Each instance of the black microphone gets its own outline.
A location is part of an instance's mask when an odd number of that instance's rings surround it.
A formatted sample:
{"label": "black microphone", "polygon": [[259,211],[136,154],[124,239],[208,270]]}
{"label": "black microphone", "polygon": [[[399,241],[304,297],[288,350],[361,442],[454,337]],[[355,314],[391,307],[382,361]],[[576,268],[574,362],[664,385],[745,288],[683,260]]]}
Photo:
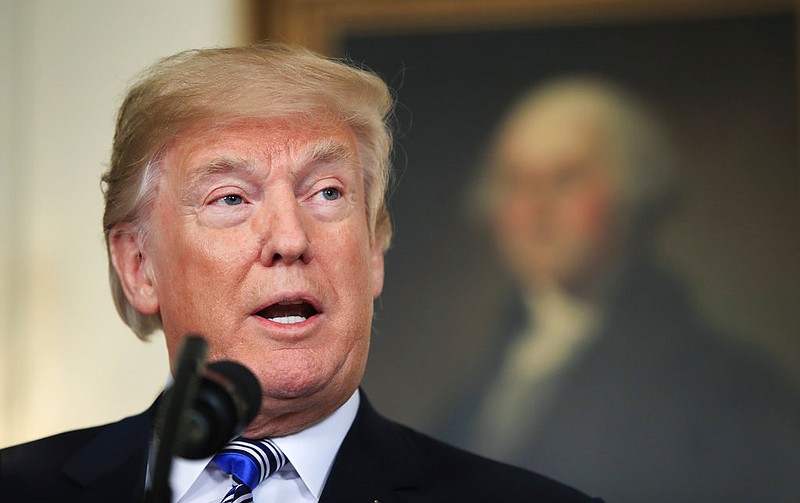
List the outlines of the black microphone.
{"label": "black microphone", "polygon": [[174,384],[163,396],[156,415],[155,462],[152,468],[151,487],[145,494],[144,501],[150,503],[167,503],[171,501],[171,489],[169,485],[169,475],[174,455],[192,459],[207,457],[218,451],[225,443],[243,430],[258,413],[261,401],[261,390],[258,381],[248,369],[237,363],[225,361],[210,364],[204,373],[203,369],[208,348],[206,341],[200,335],[188,335],[183,341],[177,358]]}
{"label": "black microphone", "polygon": [[261,390],[258,380],[246,367],[231,361],[221,361],[209,364],[199,383],[193,405],[185,412],[181,434],[176,450],[177,455],[190,459],[199,459],[212,455],[220,449],[233,437],[242,431],[257,416],[261,403]]}

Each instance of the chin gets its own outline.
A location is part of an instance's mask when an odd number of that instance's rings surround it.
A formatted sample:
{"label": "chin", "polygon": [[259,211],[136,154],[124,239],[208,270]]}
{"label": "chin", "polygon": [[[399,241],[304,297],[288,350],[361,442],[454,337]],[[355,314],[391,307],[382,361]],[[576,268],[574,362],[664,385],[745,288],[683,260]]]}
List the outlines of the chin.
{"label": "chin", "polygon": [[283,366],[277,365],[256,374],[262,388],[262,392],[264,396],[283,400],[310,397],[324,390],[333,380],[334,376],[329,372],[325,372],[313,365],[301,365]]}
{"label": "chin", "polygon": [[261,382],[263,396],[280,400],[291,400],[312,397],[324,389],[324,384],[316,381],[306,380],[302,382],[294,381],[284,381],[276,382],[272,380],[267,383]]}

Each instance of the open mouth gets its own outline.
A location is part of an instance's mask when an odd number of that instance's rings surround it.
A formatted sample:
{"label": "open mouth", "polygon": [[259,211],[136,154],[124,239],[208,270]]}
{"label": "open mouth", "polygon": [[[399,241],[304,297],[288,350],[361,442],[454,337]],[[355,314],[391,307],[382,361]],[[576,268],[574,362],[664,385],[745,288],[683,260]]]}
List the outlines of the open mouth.
{"label": "open mouth", "polygon": [[302,300],[288,300],[272,304],[254,314],[273,322],[286,325],[291,324],[301,323],[320,313],[310,304]]}

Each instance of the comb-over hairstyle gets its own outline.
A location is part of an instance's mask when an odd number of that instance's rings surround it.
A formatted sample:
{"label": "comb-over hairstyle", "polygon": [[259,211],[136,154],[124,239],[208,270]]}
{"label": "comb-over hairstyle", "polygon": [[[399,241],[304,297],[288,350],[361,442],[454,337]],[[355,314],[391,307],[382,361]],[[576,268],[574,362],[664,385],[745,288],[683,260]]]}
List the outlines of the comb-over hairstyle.
{"label": "comb-over hairstyle", "polygon": [[386,84],[374,74],[337,60],[324,57],[304,49],[278,43],[265,42],[249,46],[185,51],[161,60],[147,70],[130,89],[119,110],[109,169],[102,177],[105,200],[103,224],[109,258],[110,283],[116,307],[123,320],[142,339],[162,326],[159,315],[142,315],[128,302],[110,256],[110,240],[118,223],[132,223],[137,230],[138,240],[146,241],[150,233],[148,217],[162,171],[160,160],[170,144],[194,127],[214,127],[246,120],[261,120],[304,115],[314,120],[331,117],[347,125],[355,136],[365,185],[367,215],[372,241],[377,240],[386,251],[391,238],[391,226],[385,202],[385,195],[390,175],[389,156],[392,140],[387,121],[394,103]]}

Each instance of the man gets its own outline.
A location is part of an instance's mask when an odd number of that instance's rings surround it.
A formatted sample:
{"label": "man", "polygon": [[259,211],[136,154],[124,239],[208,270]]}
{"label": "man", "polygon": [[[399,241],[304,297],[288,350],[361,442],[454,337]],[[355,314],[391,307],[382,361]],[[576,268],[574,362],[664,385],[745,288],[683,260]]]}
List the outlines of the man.
{"label": "man", "polygon": [[[467,454],[384,419],[373,410],[358,388],[367,360],[374,299],[382,292],[383,254],[389,244],[390,225],[384,199],[389,171],[390,136],[385,122],[392,105],[387,87],[374,75],[296,48],[267,43],[249,47],[185,52],[158,62],[130,91],[119,112],[110,168],[104,177],[106,202],[104,221],[113,294],[122,319],[142,338],[161,327],[173,362],[182,340],[191,333],[203,333],[209,344],[209,360],[234,360],[252,369],[263,390],[261,410],[242,435],[249,439],[267,439],[289,462],[247,492],[243,501],[406,501],[587,501],[587,496],[549,479]],[[151,411],[115,424],[67,433],[0,452],[0,492],[4,499],[24,501],[141,501],[147,475],[148,448],[152,440]],[[176,501],[219,501],[237,496],[245,477],[229,473],[217,457],[194,462],[179,459],[173,468],[173,496]]]}
{"label": "man", "polygon": [[657,266],[649,248],[657,223],[674,202],[677,184],[670,168],[670,150],[658,125],[642,104],[610,83],[588,79],[564,79],[541,86],[519,99],[500,126],[482,183],[482,203],[503,260],[519,289],[515,308],[504,314],[494,353],[486,353],[487,368],[466,386],[465,395],[442,434],[455,443],[491,457],[580,482],[580,486],[616,501],[796,501],[800,500],[800,401],[793,390],[733,347],[701,321],[677,280]]}

